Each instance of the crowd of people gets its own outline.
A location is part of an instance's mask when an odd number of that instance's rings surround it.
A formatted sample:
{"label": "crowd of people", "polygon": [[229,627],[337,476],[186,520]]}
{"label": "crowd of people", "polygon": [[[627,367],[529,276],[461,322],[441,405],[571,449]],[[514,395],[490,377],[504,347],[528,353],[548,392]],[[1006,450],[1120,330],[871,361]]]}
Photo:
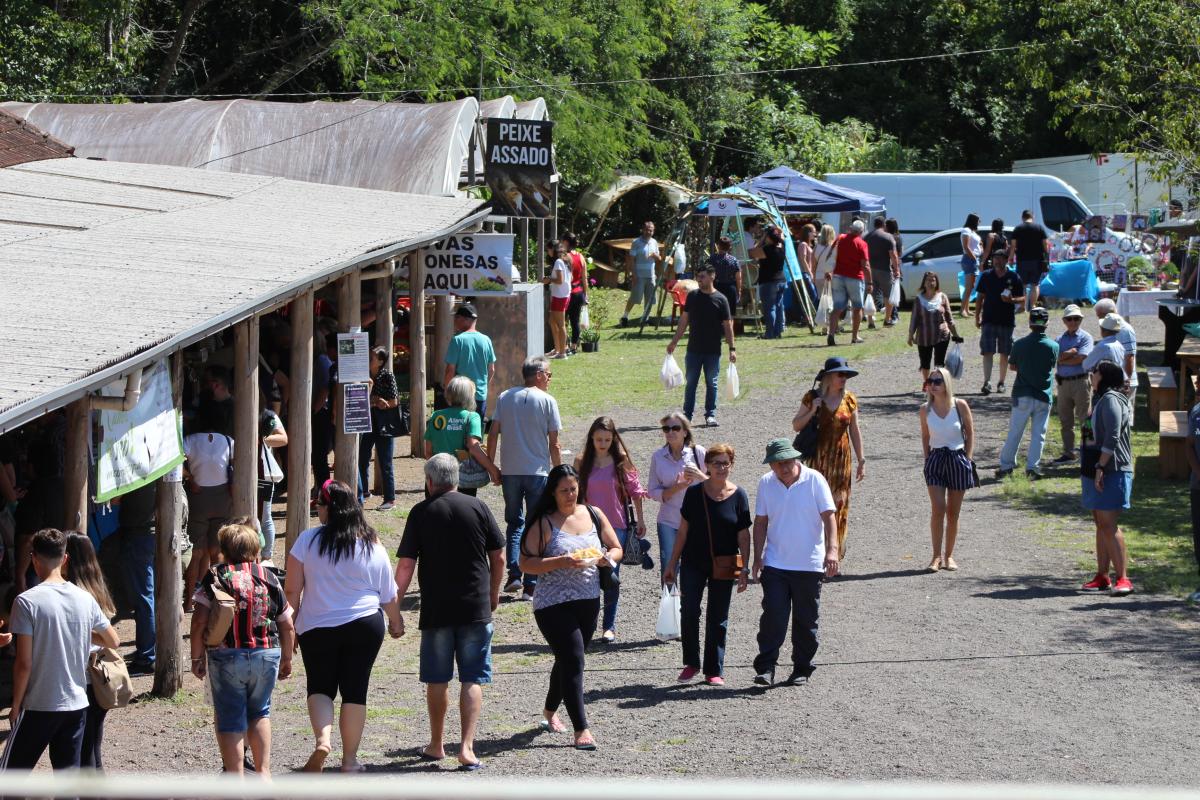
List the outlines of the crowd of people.
{"label": "crowd of people", "polygon": [[[432,412],[425,431],[425,498],[409,512],[394,566],[364,512],[372,453],[384,471],[383,509],[395,502],[390,435],[364,436],[358,486],[323,477],[314,496],[318,524],[300,534],[280,571],[272,562],[269,489],[260,515],[230,520],[229,491],[234,448],[228,374],[210,368],[185,441],[192,555],[185,586],[191,619],[191,671],[210,685],[217,742],[225,772],[271,774],[271,700],[276,681],[289,679],[295,652],[303,659],[313,748],[303,770],[323,770],[337,717],[343,772],[358,772],[372,670],[386,638],[406,635],[401,602],[416,577],[420,594],[420,681],[425,684],[431,739],[413,755],[430,763],[447,758],[444,721],[456,668],[460,687],[459,770],[479,770],[475,741],[485,685],[492,680],[493,615],[504,592],[531,603],[535,622],[554,657],[539,726],[548,733],[571,733],[576,750],[597,750],[584,699],[585,656],[598,629],[605,645],[617,641],[622,563],[652,568],[646,504],[655,502],[660,581],[679,592],[682,682],[722,686],[732,596],[757,583],[762,589],[753,683],[803,685],[813,673],[822,585],[839,574],[846,555],[851,488],[867,476],[858,400],[847,383],[858,374],[844,357],[828,358],[792,418],[794,437],[767,442],[753,501],[733,479],[737,451],[732,443],[699,444],[692,423],[701,371],[706,379],[705,425],[716,428],[717,382],[724,345],[736,362],[733,314],[743,288],[728,238],[717,240],[715,256],[693,268],[698,287],[688,294],[668,354],[688,335],[683,405],[659,420],[663,439],[642,476],[612,417],[595,418],[573,463],[563,463],[562,420],[551,389],[551,362],[572,352],[565,324],[574,300],[575,241],[565,235],[551,279],[556,349],[521,364],[522,384],[502,391],[485,426],[497,355],[471,303],[459,305],[444,367],[445,407]],[[963,228],[964,267],[989,260],[991,269],[970,282],[960,314],[969,315],[973,288],[986,393],[1003,392],[1012,373],[1011,416],[996,478],[1013,473],[1026,426],[1031,430],[1025,474],[1039,479],[1050,408],[1057,394],[1064,450],[1055,463],[1080,462],[1082,506],[1094,515],[1098,572],[1084,590],[1133,591],[1118,516],[1129,507],[1133,475],[1130,442],[1136,382],[1136,335],[1107,299],[1094,306],[1104,336],[1096,341],[1081,329],[1083,310],[1071,304],[1061,313],[1066,331],[1054,341],[1046,335],[1049,311],[1028,306],[1029,334],[1014,341],[1015,318],[1045,265],[999,225],[980,237],[976,217]],[[17,640],[12,729],[0,767],[30,769],[48,747],[54,767],[101,766],[104,713],[88,686],[88,662],[100,647],[116,647],[112,602],[88,537],[48,525],[32,535],[4,645]],[[931,572],[955,571],[959,521],[966,492],[979,486],[974,419],[968,401],[955,393],[946,349],[959,338],[953,310],[934,273],[926,273],[911,312],[908,342],[918,347],[924,402],[918,410],[930,511]],[[856,341],[866,295],[876,288],[887,299],[899,274],[898,227],[880,217],[869,235],[859,220],[840,236],[810,228],[798,240],[798,251],[816,282],[829,281],[835,298],[827,339],[833,344],[841,312],[851,310]],[[131,554],[130,584],[141,587],[135,658],[152,662],[154,642],[141,617],[153,613],[153,583],[136,564],[153,557],[152,502],[134,492],[120,504]],[[264,484],[278,467],[271,450],[287,445],[285,424],[268,406],[254,447]],[[382,413],[396,408],[400,394],[384,348],[371,357],[371,406]],[[42,433],[44,473],[61,481],[60,429],[47,423]],[[759,284],[770,339],[783,328],[776,287]],[[502,489],[504,531],[476,492],[491,483]],[[1200,433],[1189,436],[1194,508],[1200,505]],[[762,260],[782,259],[783,240],[767,228],[755,249]],[[648,222],[633,261],[662,259]],[[787,677],[777,682],[775,674],[790,628],[793,652]],[[308,410],[315,420],[328,411],[328,386]],[[883,326],[896,325],[895,308],[882,300]],[[992,359],[1000,355],[999,383],[991,385]],[[37,486],[24,494],[36,510]]]}

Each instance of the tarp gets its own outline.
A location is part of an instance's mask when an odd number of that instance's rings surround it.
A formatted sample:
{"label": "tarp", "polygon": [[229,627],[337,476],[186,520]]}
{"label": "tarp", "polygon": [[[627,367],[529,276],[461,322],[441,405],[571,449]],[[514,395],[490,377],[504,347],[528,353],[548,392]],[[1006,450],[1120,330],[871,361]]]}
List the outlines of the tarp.
{"label": "tarp", "polygon": [[[1092,263],[1085,259],[1050,263],[1049,271],[1039,284],[1039,292],[1042,297],[1058,299],[1066,301],[1086,301],[1094,304],[1100,298],[1100,287]],[[964,275],[959,271],[958,280],[960,298],[964,291]],[[971,300],[977,299],[978,294],[977,290],[972,293]],[[1015,272],[1014,268],[1010,266],[1009,270]]]}
{"label": "tarp", "polygon": [[[783,215],[770,199],[753,193],[739,187],[730,187],[697,202],[692,213],[698,215],[708,215],[711,206],[714,216],[748,218],[766,215],[781,230],[785,246],[786,261],[785,268],[785,277],[790,282],[799,280],[801,271],[792,238]],[[736,210],[730,207],[736,204]],[[735,204],[727,201],[736,201]]]}
{"label": "tarp", "polygon": [[770,198],[783,214],[817,213],[846,211],[871,212],[883,211],[885,207],[885,198],[818,180],[785,166],[781,166],[739,184],[739,188]]}
{"label": "tarp", "polygon": [[635,175],[620,175],[607,187],[591,187],[580,197],[578,204],[581,209],[600,215],[606,214],[613,204],[627,193],[648,186],[657,186],[664,192],[672,205],[676,206],[690,200],[693,195],[686,187],[668,180]]}

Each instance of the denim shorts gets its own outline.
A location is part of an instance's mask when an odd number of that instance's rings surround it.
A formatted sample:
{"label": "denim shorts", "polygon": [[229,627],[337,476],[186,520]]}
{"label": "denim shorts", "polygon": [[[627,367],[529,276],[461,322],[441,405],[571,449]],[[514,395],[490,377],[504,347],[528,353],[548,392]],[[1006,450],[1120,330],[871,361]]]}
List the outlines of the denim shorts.
{"label": "denim shorts", "polygon": [[978,261],[972,256],[964,254],[961,259],[960,263],[962,271],[965,275],[974,275],[978,273]]}
{"label": "denim shorts", "polygon": [[1133,473],[1124,471],[1105,472],[1104,479],[1104,488],[1103,492],[1097,492],[1092,478],[1081,478],[1082,490],[1081,504],[1085,510],[1113,511],[1129,509],[1131,494]]}
{"label": "denim shorts", "polygon": [[844,311],[849,307],[856,310],[862,310],[864,303],[864,281],[855,279],[840,275],[834,274],[832,284],[832,293],[834,309],[838,311]]}
{"label": "denim shorts", "polygon": [[271,696],[276,682],[281,656],[280,648],[262,649],[220,648],[207,651],[208,672],[216,719],[217,733],[240,733],[248,730],[249,722],[269,716]]}
{"label": "denim shorts", "polygon": [[419,679],[422,683],[437,684],[448,683],[454,675],[454,666],[457,662],[460,683],[491,684],[491,642],[494,628],[492,623],[473,623],[468,625],[437,627],[421,631]]}
{"label": "denim shorts", "polygon": [[981,330],[980,347],[981,354],[985,355],[998,353],[1006,356],[1010,354],[1013,341],[1014,327],[984,323]]}
{"label": "denim shorts", "polygon": [[633,275],[630,287],[630,302],[636,304],[640,302],[644,304],[652,303],[655,297],[656,287],[654,274],[648,275]]}

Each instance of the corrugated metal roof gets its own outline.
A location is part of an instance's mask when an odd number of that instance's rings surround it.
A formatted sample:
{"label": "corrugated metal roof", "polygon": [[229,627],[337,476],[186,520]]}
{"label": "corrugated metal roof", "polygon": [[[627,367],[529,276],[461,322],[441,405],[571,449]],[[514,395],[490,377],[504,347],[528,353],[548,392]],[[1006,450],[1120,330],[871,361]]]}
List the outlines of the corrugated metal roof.
{"label": "corrugated metal roof", "polygon": [[186,345],[361,264],[373,263],[449,234],[482,215],[477,200],[401,194],[165,166],[76,159],[56,159],[0,169],[0,263],[4,268],[0,296],[0,432],[116,378],[124,371]]}
{"label": "corrugated metal roof", "polygon": [[372,101],[289,103],[246,100],[202,101],[191,99],[170,103],[138,104],[110,104],[0,103],[1,108],[25,119],[73,146],[80,157],[203,168],[214,171],[265,175],[336,185],[444,196],[455,195],[479,106],[474,97],[434,104],[383,103]]}
{"label": "corrugated metal roof", "polygon": [[72,149],[48,134],[34,127],[18,116],[0,110],[0,168],[43,159],[67,157],[71,155]]}

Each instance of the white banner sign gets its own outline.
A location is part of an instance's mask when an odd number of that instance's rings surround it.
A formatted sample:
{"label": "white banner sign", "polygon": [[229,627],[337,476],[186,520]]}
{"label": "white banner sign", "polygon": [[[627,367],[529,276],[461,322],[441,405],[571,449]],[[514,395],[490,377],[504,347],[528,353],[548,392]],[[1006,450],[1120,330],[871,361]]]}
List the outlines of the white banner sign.
{"label": "white banner sign", "polygon": [[342,383],[367,382],[371,380],[370,371],[369,336],[366,332],[355,331],[350,333],[337,333],[338,359],[338,381]]}
{"label": "white banner sign", "polygon": [[[448,238],[420,251],[424,270],[424,293],[428,295],[445,295],[478,296],[511,294],[513,285],[519,278],[513,274],[513,234],[488,234],[464,234]],[[406,257],[396,270],[397,289],[403,293],[409,289],[409,269]]]}
{"label": "white banner sign", "polygon": [[128,412],[100,410],[101,441],[97,462],[96,501],[102,502],[137,489],[171,472],[184,461],[181,420],[174,406],[171,383],[166,361],[161,361],[143,371],[140,397],[135,407]]}

